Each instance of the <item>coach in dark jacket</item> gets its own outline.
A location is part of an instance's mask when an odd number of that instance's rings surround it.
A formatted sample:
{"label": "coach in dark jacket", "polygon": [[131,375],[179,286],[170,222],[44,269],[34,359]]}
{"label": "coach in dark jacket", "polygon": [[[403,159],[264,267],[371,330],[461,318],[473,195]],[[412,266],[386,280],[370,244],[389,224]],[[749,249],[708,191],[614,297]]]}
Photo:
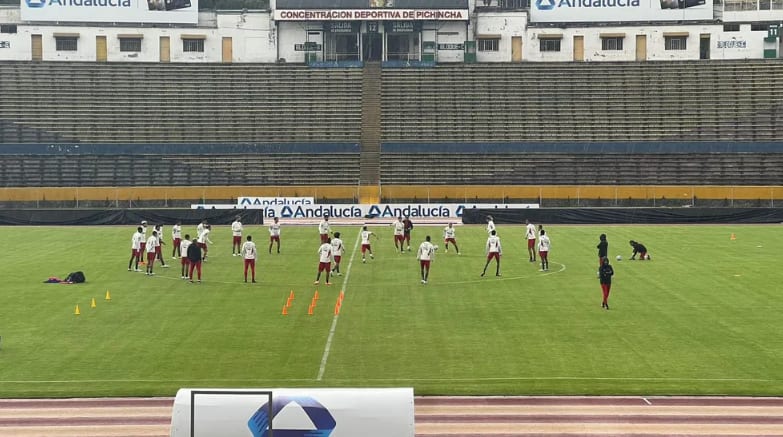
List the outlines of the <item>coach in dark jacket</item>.
{"label": "coach in dark jacket", "polygon": [[202,268],[202,250],[197,243],[197,239],[193,239],[192,244],[188,247],[187,252],[187,257],[190,263],[189,278],[191,283],[193,280],[193,276],[194,268],[197,272],[198,278],[198,282],[201,282]]}

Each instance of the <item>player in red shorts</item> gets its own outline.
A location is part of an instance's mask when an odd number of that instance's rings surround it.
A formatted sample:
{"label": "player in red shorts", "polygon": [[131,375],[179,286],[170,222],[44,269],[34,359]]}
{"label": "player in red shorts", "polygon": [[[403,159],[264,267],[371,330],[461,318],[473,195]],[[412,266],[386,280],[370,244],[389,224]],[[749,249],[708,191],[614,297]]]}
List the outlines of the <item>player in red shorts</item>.
{"label": "player in red shorts", "polygon": [[206,243],[213,244],[208,236],[211,231],[211,225],[206,224],[197,239],[197,243],[201,250],[203,254],[202,261],[206,262],[208,250],[208,244]]}
{"label": "player in red shorts", "polygon": [[188,279],[189,269],[189,259],[187,255],[189,246],[192,244],[189,234],[186,234],[183,240],[181,241],[178,249],[180,254],[183,254],[180,259],[181,259],[181,279]]}
{"label": "player in red shorts", "polygon": [[189,258],[189,279],[192,284],[193,280],[193,273],[196,269],[198,276],[198,282],[201,283],[202,269],[202,251],[201,247],[197,244],[197,239],[194,239],[187,249],[187,258]]}
{"label": "player in red shorts", "polygon": [[365,263],[366,261],[365,253],[368,252],[371,259],[375,258],[374,257],[371,247],[370,241],[370,237],[376,235],[367,229],[367,226],[363,226],[361,234],[361,245],[362,259],[362,263]]}
{"label": "player in red shorts", "polygon": [[[143,238],[142,228],[138,227],[136,232],[132,236],[131,256],[128,267],[128,271],[133,271],[140,272],[139,265],[140,259],[142,255],[141,248],[141,243],[144,237]],[[131,268],[134,264],[135,259],[135,268]]]}
{"label": "player in red shorts", "polygon": [[341,235],[340,232],[335,232],[334,237],[331,241],[332,247],[332,252],[335,264],[331,271],[332,275],[337,276],[341,276],[340,269],[340,264],[344,248],[342,240],[340,238]]}
{"label": "player in red shorts", "polygon": [[536,252],[535,248],[536,244],[536,232],[535,225],[526,220],[526,229],[525,233],[527,241],[527,245],[529,257],[529,262],[536,262]]}
{"label": "player in red shorts", "polygon": [[181,236],[181,223],[179,220],[172,228],[172,240],[173,244],[172,257],[174,259],[182,257],[181,244],[182,241]]}
{"label": "player in red shorts", "polygon": [[151,236],[147,240],[145,250],[146,250],[147,258],[146,275],[150,276],[154,275],[153,268],[154,263],[156,256],[156,250],[158,243],[157,236],[157,232],[153,231]]}
{"label": "player in red shorts", "polygon": [[407,247],[407,251],[411,252],[410,244],[411,232],[413,228],[413,224],[411,220],[410,220],[408,216],[405,216],[404,220],[402,221],[404,228],[403,230],[404,234],[404,239]]}
{"label": "player in red shorts", "polygon": [[333,260],[332,250],[331,239],[327,238],[327,241],[320,246],[318,251],[319,255],[319,263],[317,277],[315,281],[314,280],[314,285],[318,285],[320,282],[321,273],[325,271],[326,285],[331,285],[330,280],[331,263]]}
{"label": "player in red shorts", "polygon": [[271,254],[273,243],[276,243],[277,253],[280,254],[280,241],[281,227],[279,223],[279,218],[275,217],[273,223],[269,226],[270,240],[268,252]]}
{"label": "player in red shorts", "polygon": [[252,240],[252,236],[248,235],[246,238],[247,241],[242,245],[241,250],[241,255],[243,256],[244,264],[244,282],[247,282],[247,277],[248,267],[250,267],[252,274],[252,283],[256,283],[255,276],[255,264],[257,253],[256,245]]}
{"label": "player in red shorts", "polygon": [[241,216],[236,216],[235,221],[231,224],[232,236],[232,256],[241,256],[242,236],[243,226],[240,220]]}
{"label": "player in red shorts", "polygon": [[324,215],[322,220],[319,224],[319,232],[321,244],[323,244],[329,239],[329,235],[331,232],[329,221],[329,215]]}
{"label": "player in red shorts", "polygon": [[452,243],[455,249],[457,254],[460,255],[459,249],[455,237],[456,231],[453,227],[453,223],[449,223],[447,227],[444,230],[443,234],[444,236],[445,250],[446,254],[448,251],[449,243]]}
{"label": "player in red shorts", "polygon": [[160,261],[162,267],[167,268],[169,267],[165,262],[164,258],[162,254],[162,246],[165,244],[162,237],[163,233],[162,225],[155,225],[154,227],[157,238],[157,243],[155,251],[156,259]]}
{"label": "player in red shorts", "polygon": [[539,256],[541,263],[542,271],[548,271],[548,254],[551,246],[551,242],[549,238],[546,234],[545,230],[541,229],[539,235],[539,240],[538,244]]}
{"label": "player in red shorts", "polygon": [[635,260],[636,255],[639,254],[640,256],[639,260],[649,260],[650,258],[647,252],[647,248],[641,243],[637,242],[633,240],[630,240],[630,244],[633,249],[633,253],[629,260]]}
{"label": "player in red shorts", "polygon": [[431,238],[429,235],[425,237],[425,241],[421,243],[417,253],[417,258],[420,262],[421,276],[421,284],[427,284],[431,261],[433,260],[435,252],[438,248],[431,243]]}
{"label": "player in red shorts", "polygon": [[496,276],[501,276],[500,269],[500,260],[502,253],[500,238],[496,235],[496,231],[492,230],[489,237],[488,237],[486,245],[487,259],[484,269],[481,275],[482,277],[485,276],[486,270],[491,261],[494,259],[496,260]]}
{"label": "player in red shorts", "polygon": [[393,235],[394,242],[395,248],[399,250],[400,252],[404,252],[404,225],[401,215],[396,221],[392,223],[392,227],[394,228]]}

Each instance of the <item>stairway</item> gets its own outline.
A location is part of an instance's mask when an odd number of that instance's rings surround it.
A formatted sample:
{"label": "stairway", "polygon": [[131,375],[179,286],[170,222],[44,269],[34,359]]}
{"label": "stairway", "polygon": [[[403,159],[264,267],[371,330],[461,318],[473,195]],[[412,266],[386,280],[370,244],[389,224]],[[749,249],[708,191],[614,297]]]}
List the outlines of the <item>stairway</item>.
{"label": "stairway", "polygon": [[362,86],[361,152],[360,163],[360,203],[375,203],[379,202],[380,162],[381,123],[381,67],[380,62],[366,62],[363,69]]}

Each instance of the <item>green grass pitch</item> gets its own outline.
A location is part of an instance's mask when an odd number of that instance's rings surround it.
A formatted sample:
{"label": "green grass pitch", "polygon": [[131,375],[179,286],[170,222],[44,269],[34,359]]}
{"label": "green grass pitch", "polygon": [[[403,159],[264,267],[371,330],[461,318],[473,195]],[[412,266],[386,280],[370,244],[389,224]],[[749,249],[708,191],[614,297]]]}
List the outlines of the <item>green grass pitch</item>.
{"label": "green grass pitch", "polygon": [[[390,226],[376,226],[375,259],[364,265],[354,253],[359,227],[337,226],[348,248],[342,267],[344,274],[329,286],[313,286],[317,263],[318,234],[315,226],[284,226],[281,254],[267,255],[267,230],[250,224],[245,231],[256,238],[260,251],[257,284],[243,284],[240,258],[230,256],[230,228],[221,225],[213,230],[209,261],[204,265],[204,284],[182,282],[168,245],[164,247],[169,270],[156,266],[156,277],[126,271],[132,227],[0,227],[0,240],[5,244],[0,292],[0,397],[173,395],[179,387],[358,387],[414,386],[417,394],[636,394],[643,395],[688,394],[779,395],[783,390],[783,271],[780,254],[783,238],[780,226],[547,226],[552,243],[549,274],[527,259],[522,226],[498,226],[503,245],[502,277],[478,277],[484,264],[485,230],[478,226],[459,226],[456,234],[463,255],[444,251],[440,227],[416,227],[412,253],[395,253]],[[599,233],[607,233],[615,276],[609,311],[601,310],[596,247]],[[414,252],[427,233],[440,245],[427,286],[421,284]],[[83,270],[89,282],[79,285],[43,284],[46,278]],[[650,262],[630,261],[630,238],[646,244],[653,258]],[[335,320],[334,305],[342,288],[346,294],[339,317]],[[321,295],[312,317],[306,313],[316,288]],[[296,295],[286,317],[280,313],[292,289]],[[82,315],[73,315],[77,303]],[[103,300],[108,289],[112,301]]]}

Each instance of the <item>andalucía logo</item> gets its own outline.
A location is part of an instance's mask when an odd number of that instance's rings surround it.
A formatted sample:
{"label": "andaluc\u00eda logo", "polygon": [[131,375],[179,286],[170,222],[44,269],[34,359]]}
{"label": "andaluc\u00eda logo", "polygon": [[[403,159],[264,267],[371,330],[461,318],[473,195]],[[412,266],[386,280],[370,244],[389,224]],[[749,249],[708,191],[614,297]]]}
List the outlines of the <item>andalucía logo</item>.
{"label": "andaluc\u00eda logo", "polygon": [[555,8],[555,0],[536,0],[536,5],[537,9],[542,10],[551,10]]}
{"label": "andaluc\u00eda logo", "polygon": [[28,7],[31,8],[43,8],[46,4],[46,0],[25,0]]}
{"label": "andaluc\u00eda logo", "polygon": [[328,410],[314,398],[306,397],[275,396],[272,402],[272,417],[268,417],[268,403],[263,404],[248,421],[248,426],[254,437],[268,437],[270,426],[274,417],[287,406],[292,403],[301,407],[312,423],[306,425],[306,429],[273,429],[274,437],[329,437],[336,426],[336,421]]}

